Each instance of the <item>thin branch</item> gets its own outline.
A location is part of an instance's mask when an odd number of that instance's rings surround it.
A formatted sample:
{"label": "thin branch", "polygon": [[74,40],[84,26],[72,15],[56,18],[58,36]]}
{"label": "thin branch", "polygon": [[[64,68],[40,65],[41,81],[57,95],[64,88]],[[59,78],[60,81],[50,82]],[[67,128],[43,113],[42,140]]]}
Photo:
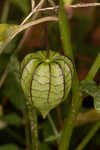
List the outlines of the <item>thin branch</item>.
{"label": "thin branch", "polygon": [[[25,32],[22,39],[21,40],[17,48],[16,49],[17,52],[21,49],[25,41],[28,37],[31,32],[32,28],[28,28]],[[41,9],[45,0],[42,0],[41,6],[40,4],[39,6],[36,13],[32,18],[32,21],[36,19],[38,15],[39,12],[38,9]]]}
{"label": "thin branch", "polygon": [[15,33],[9,38],[7,40],[5,44],[2,48],[1,50],[0,48],[0,55],[2,53],[4,49],[16,35],[21,32],[28,28],[41,23],[51,21],[58,21],[58,17],[54,16],[48,16],[50,17],[46,17],[38,19],[34,21],[32,21],[24,25],[20,25],[18,31]]}
{"label": "thin branch", "polygon": [[53,6],[55,7],[50,7],[39,9],[36,11],[42,12],[42,11],[55,10],[59,8],[59,6]]}
{"label": "thin branch", "polygon": [[97,131],[100,127],[100,121],[96,122],[96,123],[88,133],[84,138],[83,140],[78,146],[75,150],[83,150],[90,141],[94,135],[95,135]]}
{"label": "thin branch", "polygon": [[53,120],[52,119],[51,115],[49,113],[48,115],[48,119],[52,127],[53,131],[56,136],[58,135],[58,132],[55,125]]}
{"label": "thin branch", "polygon": [[44,0],[41,0],[39,4],[37,5],[35,9],[37,9],[41,7],[41,6],[44,2]]}
{"label": "thin branch", "polygon": [[34,13],[34,11],[30,12],[28,16],[25,18],[21,24],[21,25],[25,24],[25,23]]}
{"label": "thin branch", "polygon": [[[48,119],[51,125],[53,131],[56,137],[57,137],[58,137],[58,133],[59,134],[56,127],[54,122],[50,114],[48,114]],[[59,143],[59,139],[57,138],[57,143]]]}
{"label": "thin branch", "polygon": [[[100,6],[100,3],[84,3],[80,4],[76,4],[70,5],[67,7],[76,8],[80,8],[91,7],[95,7],[96,5],[96,7]],[[59,6],[57,4],[56,6],[44,8],[36,10],[37,11],[42,12],[50,10],[55,10],[59,9]],[[35,14],[35,11],[34,12]]]}
{"label": "thin branch", "polygon": [[44,22],[53,21],[58,21],[58,17],[54,16],[48,16],[50,17],[46,17],[38,19],[34,21],[32,21],[24,25],[21,25],[18,31],[19,32],[17,32],[10,38],[12,39],[14,37],[20,32],[34,25],[36,25]]}
{"label": "thin branch", "polygon": [[38,15],[39,12],[38,9],[41,9],[45,1],[46,0],[41,0],[39,4],[35,7],[34,12],[35,13],[37,13],[33,16],[32,20],[35,20]]}
{"label": "thin branch", "polygon": [[[37,5],[31,13],[30,11],[30,13],[24,20],[21,24],[22,25],[35,13],[37,12],[50,10],[54,10],[59,8],[59,6],[55,6],[46,8],[40,9],[39,8],[44,0],[41,0],[39,4],[38,3],[38,7]],[[92,7],[96,6],[96,7],[100,6],[100,3],[81,3],[83,4],[79,3],[81,4],[76,4],[70,5],[67,7],[75,8],[79,8]]]}
{"label": "thin branch", "polygon": [[32,12],[34,10],[35,4],[35,0],[31,0]]}
{"label": "thin branch", "polygon": [[4,72],[0,80],[0,88],[1,88],[8,74],[8,64],[7,67],[6,67]]}
{"label": "thin branch", "polygon": [[[76,4],[70,5],[68,6],[73,8],[77,8],[81,7],[79,8],[87,7],[91,7],[98,6],[96,7],[100,6],[100,3],[86,3],[88,4],[84,3],[82,4]],[[56,6],[45,8],[40,9],[37,11],[45,11],[50,10],[54,10],[59,8],[60,7],[56,5]]]}
{"label": "thin branch", "polygon": [[37,13],[33,16],[32,21],[36,19],[38,15],[39,12],[38,9],[41,9],[45,1],[46,0],[41,0],[39,4],[37,6],[35,10],[35,13]]}
{"label": "thin branch", "polygon": [[100,6],[100,3],[83,3],[81,4],[82,3],[78,4],[70,5],[70,7],[74,8],[85,7],[89,7]]}
{"label": "thin branch", "polygon": [[[16,49],[17,52],[20,50],[23,45],[25,41],[28,37],[32,29],[32,27],[28,28],[25,32],[24,35],[19,44],[17,48]],[[42,0],[40,4],[38,5],[38,9],[36,9],[37,12],[36,13],[32,18],[32,21],[36,19],[38,15],[39,11],[37,10],[41,8],[42,8],[44,1],[45,0]]]}
{"label": "thin branch", "polygon": [[41,0],[39,4],[34,8],[24,20],[21,24],[22,26],[32,15],[36,12],[37,12],[38,9],[40,9],[44,2],[44,0]]}

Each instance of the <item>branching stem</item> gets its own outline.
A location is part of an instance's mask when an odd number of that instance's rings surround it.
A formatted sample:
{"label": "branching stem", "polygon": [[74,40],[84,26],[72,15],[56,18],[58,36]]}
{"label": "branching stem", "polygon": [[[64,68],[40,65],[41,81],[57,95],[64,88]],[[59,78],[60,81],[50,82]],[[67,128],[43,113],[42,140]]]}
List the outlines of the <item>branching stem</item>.
{"label": "branching stem", "polygon": [[[34,13],[38,11],[38,9],[40,9],[44,2],[44,0],[41,0],[39,4],[33,9],[32,10],[29,14],[23,21],[21,24],[21,25],[25,24],[25,23]],[[32,7],[33,7],[33,6],[32,5]]]}

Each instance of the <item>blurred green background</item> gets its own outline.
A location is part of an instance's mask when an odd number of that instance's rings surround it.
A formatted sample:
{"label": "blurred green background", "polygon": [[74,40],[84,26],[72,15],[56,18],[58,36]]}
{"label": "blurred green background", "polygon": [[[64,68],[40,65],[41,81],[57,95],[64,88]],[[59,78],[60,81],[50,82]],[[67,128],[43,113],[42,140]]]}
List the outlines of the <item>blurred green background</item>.
{"label": "blurred green background", "polygon": [[[53,22],[49,22],[48,24],[45,23],[37,25],[31,28],[29,34],[25,39],[23,44],[17,54],[18,55],[12,55],[18,47],[21,40],[23,38],[24,32],[19,34],[8,46],[3,52],[0,56],[0,80],[7,67],[8,67],[7,75],[3,84],[0,88],[0,150],[29,150],[26,143],[25,130],[25,123],[26,125],[25,116],[25,104],[26,100],[22,90],[20,86],[20,79],[19,66],[21,61],[27,53],[34,52],[34,51],[46,49],[46,39],[49,38],[49,45],[50,49],[63,53],[63,52],[60,40],[60,36],[59,32],[58,23]],[[95,59],[95,58],[100,50],[100,7],[90,7],[88,8],[81,8],[73,9],[71,13],[72,17],[69,20],[71,33],[71,37],[72,45],[76,63],[77,73],[78,71],[79,80],[84,80],[87,73]],[[0,23],[15,24],[20,24],[23,20],[29,13],[31,10],[31,1],[27,0],[0,0]],[[39,149],[42,150],[57,150],[57,144],[51,127],[47,117],[44,121],[38,112],[38,117],[39,127],[38,125],[39,133],[39,138],[40,142]],[[80,123],[82,119],[76,121],[76,127],[74,131],[72,136],[70,149],[74,150],[75,148],[89,131],[95,122],[95,118],[91,123],[88,121],[82,124]],[[55,109],[50,112],[54,121],[59,132],[61,132],[63,128],[63,121],[67,116],[70,102],[65,102],[59,106]],[[100,129],[98,131],[86,147],[85,150],[100,150]],[[91,96],[89,96],[84,99],[82,107],[80,111],[83,114],[89,111],[89,110],[94,111],[93,100]],[[57,16],[57,12],[53,11],[44,12],[40,13],[38,17],[42,17],[47,16],[52,14]],[[79,3],[100,2],[95,0],[75,0],[75,3]],[[100,82],[100,72],[98,72],[94,80],[99,84]],[[47,2],[44,5],[44,7],[51,7]],[[59,0],[54,0],[57,5],[59,4]],[[48,34],[46,34],[46,26],[48,26]],[[98,120],[100,117],[100,115],[98,115]],[[69,99],[70,101],[70,94]]]}

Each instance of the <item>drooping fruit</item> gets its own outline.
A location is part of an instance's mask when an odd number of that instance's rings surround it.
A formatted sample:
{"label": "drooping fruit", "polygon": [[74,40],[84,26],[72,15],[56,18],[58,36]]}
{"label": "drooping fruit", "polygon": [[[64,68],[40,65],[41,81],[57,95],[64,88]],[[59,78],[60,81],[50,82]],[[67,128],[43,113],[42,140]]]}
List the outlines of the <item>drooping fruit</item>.
{"label": "drooping fruit", "polygon": [[66,99],[70,90],[72,83],[73,72],[74,72],[73,66],[72,62],[68,57],[62,56],[58,53],[53,51],[50,51],[49,59],[48,57],[47,59],[46,52],[47,51],[39,51],[36,53],[32,53],[27,55],[24,59],[21,64],[21,85],[28,100],[40,111],[44,119],[50,111],[50,110],[54,108],[59,104]]}

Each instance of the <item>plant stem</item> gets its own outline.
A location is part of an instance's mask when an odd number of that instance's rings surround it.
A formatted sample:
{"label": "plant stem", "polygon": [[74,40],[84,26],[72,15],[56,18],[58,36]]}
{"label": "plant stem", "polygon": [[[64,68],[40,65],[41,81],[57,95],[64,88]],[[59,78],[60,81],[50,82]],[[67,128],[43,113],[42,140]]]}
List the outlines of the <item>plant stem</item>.
{"label": "plant stem", "polygon": [[28,110],[28,115],[30,123],[31,134],[32,142],[32,150],[38,150],[39,143],[38,138],[38,133],[37,120],[37,114],[36,110],[33,106],[33,105],[28,102],[27,104]]}
{"label": "plant stem", "polygon": [[7,65],[4,71],[2,76],[0,78],[0,88],[1,88],[8,74],[8,65]]}
{"label": "plant stem", "polygon": [[[18,46],[16,49],[17,52],[19,52],[20,51],[23,45],[28,38],[30,33],[33,33],[31,32],[32,31],[32,27],[29,28],[25,31],[25,33],[24,33],[23,38],[21,40]],[[35,14],[33,15],[33,17],[32,17],[32,21],[36,19],[39,13],[38,9],[41,9],[44,3],[44,0],[42,0],[42,3],[39,3],[38,6],[36,6],[36,8],[34,8],[36,12],[35,12]],[[31,0],[32,3],[32,8],[33,8],[33,4],[35,6],[35,0]],[[33,9],[31,10],[34,11]],[[37,9],[36,8],[37,8]],[[24,21],[23,22],[24,22]]]}
{"label": "plant stem", "polygon": [[93,127],[90,131],[86,137],[85,136],[83,140],[76,149],[77,150],[83,150],[87,144],[91,139],[100,127],[100,121],[98,121]]}
{"label": "plant stem", "polygon": [[[75,72],[73,81],[72,90],[72,94],[73,94],[72,98],[72,102],[68,118],[65,123],[64,125],[64,129],[61,139],[59,147],[59,150],[68,150],[69,146],[72,133],[73,129],[75,125],[75,121],[81,105],[82,101],[82,95],[80,94],[79,83],[77,75],[77,73]],[[59,17],[59,25],[61,36],[61,38],[64,50],[64,54],[70,57],[74,63],[74,59],[71,45],[70,38],[70,34],[68,20],[64,11],[64,5],[62,1],[63,0],[60,0],[60,4]]]}
{"label": "plant stem", "polygon": [[24,25],[27,20],[36,12],[36,13],[33,18],[34,18],[33,21],[37,16],[38,13],[40,13],[36,11],[41,8],[45,0],[40,0],[39,4],[32,10],[29,14],[23,21],[21,24],[22,25]]}
{"label": "plant stem", "polygon": [[26,142],[26,146],[27,148],[31,148],[30,137],[29,131],[29,127],[27,121],[24,123],[26,123],[25,126],[25,132]]}
{"label": "plant stem", "polygon": [[49,58],[49,54],[50,48],[48,36],[48,23],[45,23],[45,45],[47,53],[47,60]]}
{"label": "plant stem", "polygon": [[95,76],[100,67],[100,53],[99,53],[96,58],[96,59],[89,72],[88,73],[88,74],[85,80],[88,81],[89,80],[93,80],[93,79]]}
{"label": "plant stem", "polygon": [[68,55],[74,62],[74,59],[72,49],[70,38],[70,33],[68,20],[64,10],[64,6],[62,1],[60,0],[59,16],[59,25],[61,37],[62,45],[63,45],[64,53],[67,57]]}
{"label": "plant stem", "polygon": [[[58,134],[59,134],[57,130],[53,120],[50,114],[48,114],[48,119],[51,125],[53,131],[56,137],[59,137],[58,136]],[[59,143],[59,142],[58,138],[57,139],[57,143]]]}
{"label": "plant stem", "polygon": [[53,16],[48,16],[50,17],[46,17],[38,19],[34,21],[32,21],[24,25],[20,25],[19,31],[17,32],[20,32],[34,25],[36,25],[43,22],[53,21],[57,21],[59,19],[57,17]]}
{"label": "plant stem", "polygon": [[[69,148],[70,141],[73,129],[75,126],[76,118],[78,113],[81,106],[82,101],[82,97],[80,96],[79,87],[80,86],[76,85],[78,86],[74,85],[75,86],[73,90],[74,90],[73,93],[74,91],[73,95],[74,93],[72,100],[72,102],[69,114],[67,119],[64,124],[64,131],[63,131],[59,147],[59,150],[68,150]],[[74,79],[75,81],[75,78]]]}
{"label": "plant stem", "polygon": [[[79,83],[78,78],[76,73],[75,71],[74,80],[73,78],[72,93],[72,102],[68,118],[67,119],[64,126],[64,130],[62,135],[59,147],[59,150],[68,150],[69,146],[72,133],[74,126],[75,128],[75,123],[77,115],[81,106],[82,100],[83,98],[80,92],[79,85]],[[73,61],[74,63],[74,61],[71,45],[70,39],[70,35],[68,21],[67,17],[64,11],[64,5],[62,1],[62,0],[60,2],[59,19],[59,26],[61,34],[61,38],[64,50],[64,54],[70,57]],[[86,79],[87,80],[91,80],[95,77],[96,73],[98,70],[100,66],[100,54],[99,54],[96,59],[96,60],[88,74],[88,75]]]}
{"label": "plant stem", "polygon": [[31,4],[32,10],[34,9],[35,5],[35,0],[31,0]]}
{"label": "plant stem", "polygon": [[25,121],[25,131],[26,143],[26,147],[30,149],[31,149],[31,139],[30,132],[29,121],[28,112],[28,108],[29,107],[25,106],[25,110],[24,110],[23,114]]}

